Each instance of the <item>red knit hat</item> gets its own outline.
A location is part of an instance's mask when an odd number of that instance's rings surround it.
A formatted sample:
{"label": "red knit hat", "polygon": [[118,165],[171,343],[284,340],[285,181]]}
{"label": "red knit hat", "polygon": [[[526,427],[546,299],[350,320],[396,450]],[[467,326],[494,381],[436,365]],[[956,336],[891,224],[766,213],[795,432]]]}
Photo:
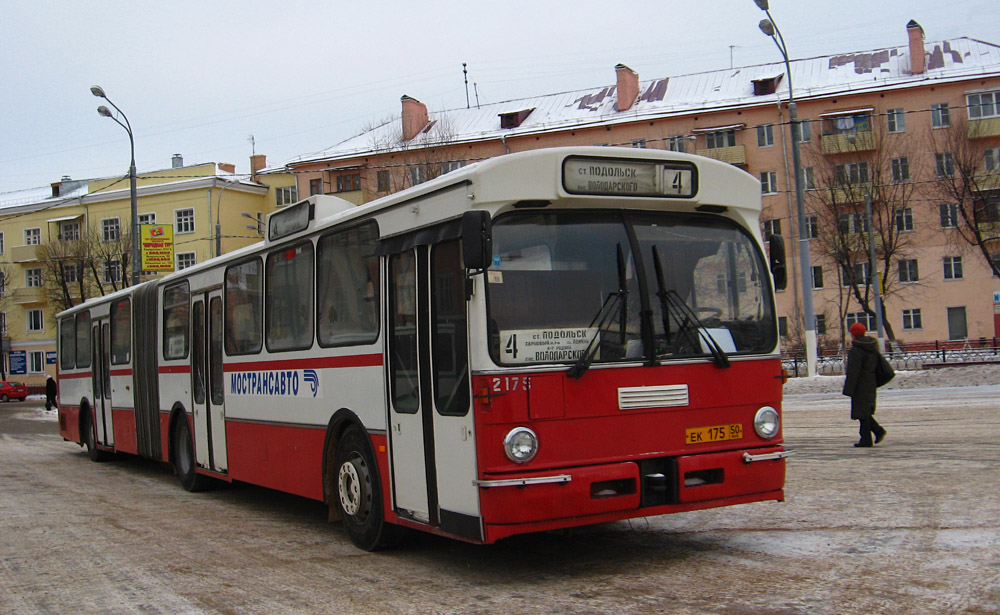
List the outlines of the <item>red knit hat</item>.
{"label": "red knit hat", "polygon": [[867,331],[866,326],[858,321],[850,326],[849,331],[852,336],[856,338],[861,337],[865,335]]}

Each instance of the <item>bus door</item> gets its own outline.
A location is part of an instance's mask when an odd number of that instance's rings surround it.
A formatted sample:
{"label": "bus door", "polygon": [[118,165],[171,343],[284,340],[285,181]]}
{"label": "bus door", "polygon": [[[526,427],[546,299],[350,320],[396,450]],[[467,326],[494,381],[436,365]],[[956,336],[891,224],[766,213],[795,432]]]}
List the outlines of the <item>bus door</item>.
{"label": "bus door", "polygon": [[196,465],[216,472],[225,473],[228,468],[223,391],[222,343],[223,337],[222,306],[221,291],[216,290],[197,298],[192,307],[192,351],[191,356],[192,402],[194,417]]}
{"label": "bus door", "polygon": [[96,320],[92,328],[92,343],[93,361],[92,381],[94,394],[93,407],[93,417],[96,429],[96,442],[104,446],[113,446],[114,442],[113,415],[112,410],[110,364],[110,326],[108,320]]}
{"label": "bus door", "polygon": [[477,474],[468,367],[465,279],[458,240],[427,247],[420,247],[390,257],[388,271],[389,298],[387,362],[389,373],[389,436],[394,504],[397,514],[440,527],[443,531],[475,539],[482,537],[477,488],[474,483]]}

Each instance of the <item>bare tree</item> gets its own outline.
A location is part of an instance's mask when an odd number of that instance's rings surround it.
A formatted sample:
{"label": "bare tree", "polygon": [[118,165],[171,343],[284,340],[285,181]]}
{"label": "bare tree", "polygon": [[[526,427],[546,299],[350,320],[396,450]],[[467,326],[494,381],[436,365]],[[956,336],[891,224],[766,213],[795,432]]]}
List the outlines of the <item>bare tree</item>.
{"label": "bare tree", "polygon": [[931,182],[935,192],[947,202],[940,206],[950,209],[942,212],[942,219],[948,216],[956,231],[948,235],[959,245],[972,248],[991,269],[994,276],[1000,276],[1000,146],[1000,137],[988,134],[987,125],[983,120],[967,120],[963,118],[953,118],[950,126],[930,129],[928,142],[935,156],[935,179]]}
{"label": "bare tree", "polygon": [[87,229],[82,239],[68,239],[56,238],[40,246],[40,256],[43,263],[43,273],[47,298],[50,304],[61,310],[69,308],[95,296],[102,296],[128,286],[131,254],[131,234],[121,230],[110,232],[105,236],[105,230],[96,226]]}
{"label": "bare tree", "polygon": [[[813,170],[813,188],[807,194],[819,225],[818,240],[822,252],[838,266],[841,283],[838,305],[838,322],[843,323],[850,308],[850,295],[872,319],[875,315],[873,278],[870,274],[869,230],[874,237],[877,267],[882,273],[880,292],[883,315],[886,300],[902,292],[898,276],[887,275],[911,252],[912,211],[910,207],[916,189],[910,177],[915,170],[905,148],[906,138],[887,132],[883,117],[868,117],[853,124],[854,130],[837,133],[833,125],[824,126],[825,153],[813,152],[809,159]],[[884,321],[888,340],[896,339],[890,322]],[[866,212],[869,201],[871,206],[871,222]],[[841,325],[840,336],[843,342],[845,334]]]}

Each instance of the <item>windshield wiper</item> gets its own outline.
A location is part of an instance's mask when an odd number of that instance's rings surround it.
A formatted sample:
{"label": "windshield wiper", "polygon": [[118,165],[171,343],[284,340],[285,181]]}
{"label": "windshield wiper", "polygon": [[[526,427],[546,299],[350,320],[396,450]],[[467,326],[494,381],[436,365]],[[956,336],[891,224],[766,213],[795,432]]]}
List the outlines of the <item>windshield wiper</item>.
{"label": "windshield wiper", "polygon": [[621,314],[621,342],[624,347],[625,341],[627,318],[627,294],[624,256],[621,244],[617,243],[617,268],[619,287],[617,293],[610,293],[599,311],[590,324],[590,328],[596,327],[596,331],[590,339],[584,352],[568,372],[569,377],[576,379],[580,378],[592,364],[600,334],[609,319],[613,321],[616,314]]}
{"label": "windshield wiper", "polygon": [[[683,322],[675,314],[675,318],[679,323],[677,335],[685,335],[695,348],[697,347],[699,338],[704,341],[710,351],[717,366],[724,369],[731,365],[727,355],[712,335],[708,333],[704,324],[697,316],[693,309],[680,297],[676,291],[666,289],[663,274],[663,267],[657,247],[653,245],[652,251],[658,288],[657,295],[660,300],[665,334],[669,340],[669,320],[671,312],[671,306],[684,317]],[[689,328],[692,323],[697,326],[697,337]]]}

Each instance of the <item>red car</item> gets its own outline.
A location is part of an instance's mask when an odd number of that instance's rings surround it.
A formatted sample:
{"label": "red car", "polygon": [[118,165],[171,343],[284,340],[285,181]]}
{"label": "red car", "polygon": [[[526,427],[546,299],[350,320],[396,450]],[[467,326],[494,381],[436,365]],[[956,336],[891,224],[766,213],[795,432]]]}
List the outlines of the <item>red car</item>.
{"label": "red car", "polygon": [[21,383],[9,381],[0,381],[0,401],[6,402],[12,399],[16,399],[20,401],[24,401],[28,394],[27,386]]}

